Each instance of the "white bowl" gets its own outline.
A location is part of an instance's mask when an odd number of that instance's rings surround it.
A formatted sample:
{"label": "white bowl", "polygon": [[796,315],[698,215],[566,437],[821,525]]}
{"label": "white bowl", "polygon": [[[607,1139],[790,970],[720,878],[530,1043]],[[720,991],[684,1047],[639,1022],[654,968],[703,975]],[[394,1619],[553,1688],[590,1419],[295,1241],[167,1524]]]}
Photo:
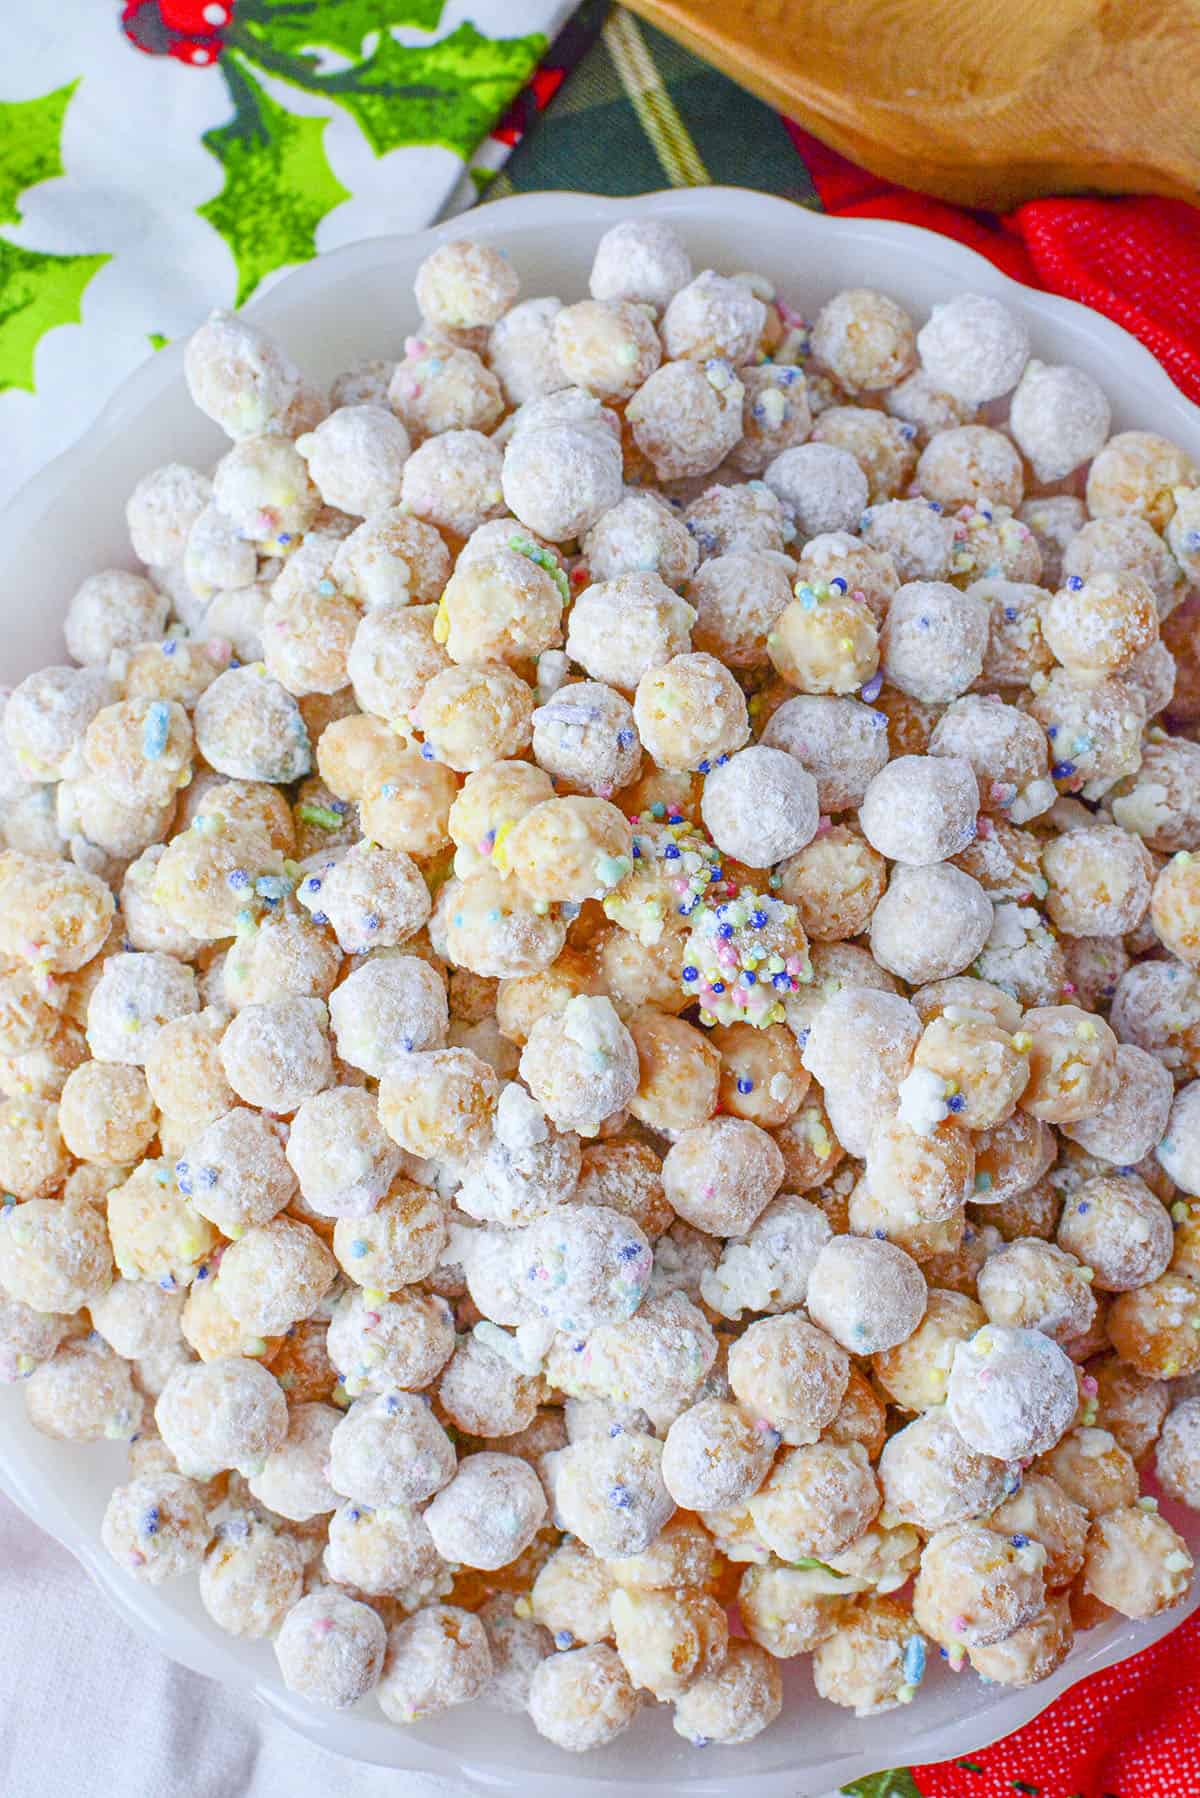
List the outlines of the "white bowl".
{"label": "white bowl", "polygon": [[[582,1759],[561,1752],[536,1735],[528,1721],[476,1706],[404,1730],[387,1723],[371,1700],[340,1716],[302,1702],[283,1689],[269,1644],[242,1644],[218,1631],[202,1610],[193,1579],[152,1590],[122,1572],[100,1548],[99,1524],[108,1493],[123,1476],[124,1452],[117,1446],[79,1447],[38,1436],[26,1423],[19,1388],[0,1389],[0,1484],[27,1513],[71,1550],[126,1618],[176,1661],[258,1698],[287,1723],[326,1748],[363,1761],[456,1777],[481,1792],[522,1794],[522,1798],[657,1798],[670,1791],[691,1798],[808,1798],[883,1767],[963,1755],[1021,1726],[1079,1678],[1140,1650],[1176,1626],[1197,1601],[1146,1624],[1115,1623],[1083,1635],[1065,1665],[1047,1681],[1023,1692],[982,1684],[969,1672],[953,1677],[937,1657],[914,1706],[861,1721],[815,1698],[805,1660],[783,1664],[787,1701],[782,1721],[749,1745],[698,1752],[674,1734],[664,1708],[647,1713],[614,1745]],[[1159,429],[1200,459],[1200,418],[1148,352],[1116,326],[1081,307],[1019,286],[949,239],[896,223],[835,219],[748,191],[714,187],[621,200],[555,193],[504,200],[412,237],[376,239],[332,253],[292,274],[248,309],[316,376],[327,379],[365,355],[397,355],[415,317],[411,286],[417,265],[437,242],[460,235],[498,242],[511,252],[525,292],[582,296],[597,236],[617,219],[631,215],[667,218],[683,233],[696,266],[761,270],[808,316],[829,293],[847,286],[878,286],[924,317],[933,303],[963,289],[994,293],[1027,318],[1039,356],[1080,365],[1100,381],[1113,403],[1115,426]],[[0,677],[9,682],[62,655],[61,616],[77,582],[100,566],[133,566],[124,527],[123,502],[142,473],[170,459],[209,464],[225,441],[188,401],[181,344],[156,354],[126,385],[76,445],[24,488],[0,520],[3,561],[18,581],[0,661]],[[1200,1548],[1200,1518],[1171,1511],[1174,1520]]]}

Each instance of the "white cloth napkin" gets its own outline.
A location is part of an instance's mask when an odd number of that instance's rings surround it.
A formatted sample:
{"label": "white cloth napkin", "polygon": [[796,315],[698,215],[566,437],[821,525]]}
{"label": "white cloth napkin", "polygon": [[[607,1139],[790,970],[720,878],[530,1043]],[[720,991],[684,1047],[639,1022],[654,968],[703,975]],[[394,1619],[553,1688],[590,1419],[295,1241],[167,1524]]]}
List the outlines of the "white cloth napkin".
{"label": "white cloth napkin", "polygon": [[0,1790],[5,1798],[333,1798],[472,1798],[461,1784],[432,1776],[356,1765],[311,1744],[266,1714],[260,1706],[174,1664],[135,1633],[111,1610],[70,1554],[0,1495],[0,1615],[4,1620],[5,1651],[0,1660]]}

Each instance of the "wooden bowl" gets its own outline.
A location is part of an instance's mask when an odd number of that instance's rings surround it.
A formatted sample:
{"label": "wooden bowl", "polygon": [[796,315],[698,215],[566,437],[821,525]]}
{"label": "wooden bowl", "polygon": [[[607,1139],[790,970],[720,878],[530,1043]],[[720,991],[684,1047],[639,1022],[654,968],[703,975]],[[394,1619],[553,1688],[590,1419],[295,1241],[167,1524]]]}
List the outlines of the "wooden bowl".
{"label": "wooden bowl", "polygon": [[1195,112],[1200,91],[1200,0],[987,0],[628,0],[633,9],[851,158],[887,179],[966,205],[1004,209],[1032,196],[1069,191],[1152,192],[1200,200],[1200,133]]}

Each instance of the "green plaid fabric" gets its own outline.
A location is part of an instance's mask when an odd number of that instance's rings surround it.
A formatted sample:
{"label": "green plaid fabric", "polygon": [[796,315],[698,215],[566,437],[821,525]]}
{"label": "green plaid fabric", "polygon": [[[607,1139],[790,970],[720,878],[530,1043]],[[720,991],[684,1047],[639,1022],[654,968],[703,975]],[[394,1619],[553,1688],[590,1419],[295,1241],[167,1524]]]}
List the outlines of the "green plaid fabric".
{"label": "green plaid fabric", "polygon": [[590,0],[576,17],[574,30],[593,30],[593,45],[522,138],[501,171],[484,188],[484,200],[520,192],[565,189],[615,195],[634,194],[665,187],[713,183],[750,187],[818,207],[817,194],[776,112],[690,52],[625,9]]}

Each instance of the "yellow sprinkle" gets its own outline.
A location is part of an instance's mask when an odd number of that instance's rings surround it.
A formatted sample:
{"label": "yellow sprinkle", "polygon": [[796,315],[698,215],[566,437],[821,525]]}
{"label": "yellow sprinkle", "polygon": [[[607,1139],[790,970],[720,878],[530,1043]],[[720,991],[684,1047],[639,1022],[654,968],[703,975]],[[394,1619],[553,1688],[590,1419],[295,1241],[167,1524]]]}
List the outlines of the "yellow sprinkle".
{"label": "yellow sprinkle", "polygon": [[1033,1040],[1031,1034],[1022,1031],[1015,1034],[1011,1039],[1012,1047],[1019,1053],[1026,1053],[1031,1049]]}

